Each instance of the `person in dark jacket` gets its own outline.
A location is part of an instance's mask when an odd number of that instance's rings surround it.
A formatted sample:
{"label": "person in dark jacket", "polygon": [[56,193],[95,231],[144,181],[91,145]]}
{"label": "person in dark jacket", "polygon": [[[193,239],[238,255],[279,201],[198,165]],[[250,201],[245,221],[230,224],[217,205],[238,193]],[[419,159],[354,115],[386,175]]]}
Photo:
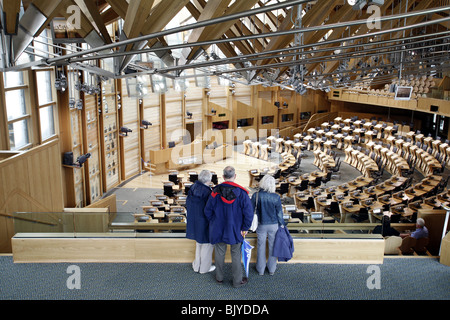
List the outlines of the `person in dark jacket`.
{"label": "person in dark jacket", "polygon": [[190,187],[186,201],[187,216],[186,237],[196,241],[195,259],[192,264],[194,271],[202,274],[213,271],[216,267],[212,265],[212,257],[214,246],[209,241],[209,223],[204,214],[204,209],[209,197],[211,193],[211,188],[207,185],[211,180],[212,176],[211,172],[207,170],[202,170],[198,176],[198,180]]}
{"label": "person in dark jacket", "polygon": [[[266,266],[270,275],[273,275],[276,269],[277,263],[277,258],[272,255],[275,237],[279,227],[285,225],[283,218],[283,214],[280,196],[275,193],[276,187],[274,176],[269,175],[265,175],[261,180],[259,184],[259,191],[254,193],[251,199],[253,207],[254,209],[256,206],[256,213],[258,217],[258,227],[256,231],[257,235],[257,257],[256,270],[260,275],[264,275]],[[266,263],[266,242],[268,239],[268,258]]]}
{"label": "person in dark jacket", "polygon": [[228,245],[230,245],[232,264],[233,287],[240,287],[248,282],[247,278],[243,277],[241,261],[241,245],[251,225],[253,218],[253,212],[250,198],[246,189],[234,182],[236,176],[234,167],[228,166],[223,169],[223,176],[224,182],[215,187],[209,198],[205,208],[205,214],[210,224],[209,234],[210,236],[210,243],[214,244],[216,272],[216,279],[218,283],[222,283],[224,276],[223,270],[226,250]]}

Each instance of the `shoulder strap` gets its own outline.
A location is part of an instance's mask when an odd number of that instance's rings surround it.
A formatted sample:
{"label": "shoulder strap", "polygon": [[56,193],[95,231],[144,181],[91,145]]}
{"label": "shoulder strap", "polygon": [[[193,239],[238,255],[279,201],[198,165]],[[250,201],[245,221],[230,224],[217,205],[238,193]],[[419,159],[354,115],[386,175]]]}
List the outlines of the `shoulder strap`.
{"label": "shoulder strap", "polygon": [[257,191],[255,204],[254,213],[255,215],[256,213],[258,204],[259,192],[260,191]]}

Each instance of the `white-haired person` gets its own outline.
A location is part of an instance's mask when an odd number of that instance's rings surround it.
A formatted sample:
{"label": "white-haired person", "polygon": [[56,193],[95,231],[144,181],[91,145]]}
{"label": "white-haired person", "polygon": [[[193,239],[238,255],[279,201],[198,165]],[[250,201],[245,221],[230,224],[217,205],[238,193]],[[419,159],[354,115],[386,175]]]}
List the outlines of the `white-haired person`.
{"label": "white-haired person", "polygon": [[[275,192],[276,188],[276,183],[274,177],[270,175],[266,175],[259,181],[259,190],[252,195],[251,200],[254,209],[256,206],[256,213],[258,217],[258,226],[256,231],[257,235],[257,255],[256,270],[260,275],[264,275],[265,269],[267,268],[270,275],[273,275],[277,266],[277,258],[272,255],[275,237],[276,234],[280,225],[285,225],[283,218],[283,214],[280,196]],[[268,258],[266,262],[266,240],[268,240]]]}
{"label": "white-haired person", "polygon": [[410,233],[406,233],[399,235],[403,238],[409,236],[416,239],[417,240],[421,238],[428,238],[429,233],[427,228],[426,228],[424,219],[422,218],[418,218],[416,221],[416,230]]}
{"label": "white-haired person", "polygon": [[189,190],[186,201],[187,216],[186,237],[189,239],[195,240],[196,242],[195,258],[192,265],[195,272],[206,273],[215,270],[215,266],[212,265],[212,256],[214,247],[209,240],[209,223],[204,213],[205,206],[211,193],[211,187],[208,185],[211,181],[212,175],[209,170],[203,170],[199,173],[198,178]]}

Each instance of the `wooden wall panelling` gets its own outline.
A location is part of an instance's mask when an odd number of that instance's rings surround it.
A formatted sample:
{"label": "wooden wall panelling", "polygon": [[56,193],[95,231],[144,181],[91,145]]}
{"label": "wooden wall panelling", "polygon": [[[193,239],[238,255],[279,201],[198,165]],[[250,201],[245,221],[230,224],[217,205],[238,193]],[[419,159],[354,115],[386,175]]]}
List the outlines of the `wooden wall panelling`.
{"label": "wooden wall panelling", "polygon": [[207,144],[208,143],[216,141],[219,146],[225,143],[233,144],[233,128],[232,130],[233,117],[232,110],[221,106],[216,104],[212,102],[209,102],[209,108],[213,108],[217,111],[215,115],[211,116],[212,130],[206,139]]}
{"label": "wooden wall panelling", "polygon": [[89,204],[94,202],[99,199],[102,195],[101,173],[100,169],[101,162],[100,153],[99,122],[98,103],[97,96],[84,93],[85,128],[84,129],[86,133],[85,136],[84,153],[91,153],[90,157],[83,166],[85,167],[86,185],[86,203]]}
{"label": "wooden wall panelling", "polygon": [[192,120],[186,120],[187,126],[190,130],[191,136],[191,141],[193,141],[197,138],[202,138],[204,130],[204,127],[207,121],[205,121],[204,116],[205,112],[203,112],[204,108],[203,101],[204,89],[195,85],[195,78],[189,78],[189,85],[187,89],[184,93],[185,97],[184,99],[185,103],[185,110],[192,113]]}
{"label": "wooden wall panelling", "polygon": [[[77,158],[84,153],[83,124],[84,110],[80,110],[76,107],[72,108],[69,107],[69,98],[73,98],[76,102],[81,99],[80,90],[68,90],[64,92],[58,91],[57,95],[58,111],[60,144],[61,152],[61,163],[64,152],[73,152],[73,161],[76,162]],[[86,204],[85,197],[85,183],[84,166],[81,168],[74,168],[63,165],[64,203],[66,207],[82,207]],[[69,88],[73,88],[74,83],[73,71],[78,75],[78,71],[69,70],[67,78],[69,83]]]}
{"label": "wooden wall panelling", "polygon": [[256,87],[255,99],[258,109],[258,130],[267,130],[267,137],[275,133],[271,131],[276,129],[278,125],[278,109],[274,105],[276,94],[274,87],[267,88],[260,85]]}
{"label": "wooden wall panelling", "polygon": [[141,167],[140,148],[140,136],[139,132],[140,128],[139,103],[139,99],[136,97],[129,97],[127,93],[126,81],[121,81],[121,94],[120,92],[121,100],[120,127],[125,127],[132,130],[127,136],[120,135],[121,155],[121,176],[122,180],[125,180],[140,172]]}
{"label": "wooden wall panelling", "polygon": [[211,86],[209,90],[209,101],[224,108],[230,108],[229,98],[228,90],[229,92],[229,87],[224,85],[220,84],[217,77],[211,77]]}
{"label": "wooden wall panelling", "polygon": [[[79,169],[67,168],[65,172],[70,171],[69,174],[73,175],[73,180],[71,182],[74,186],[74,193],[72,201],[68,202],[66,207],[83,207],[85,204],[85,192],[84,167]],[[70,116],[72,135],[72,149],[74,161],[81,155],[83,154],[83,142],[81,126],[82,126],[81,115],[81,111],[77,109],[72,109],[70,112]]]}
{"label": "wooden wall panelling", "polygon": [[[295,101],[295,96],[294,98],[295,93],[289,90],[277,90],[277,101],[279,101],[282,108],[279,112],[279,122],[278,127],[281,129],[288,127],[295,127],[298,122],[298,110]],[[287,108],[284,108],[283,106],[284,102],[288,104]]]}
{"label": "wooden wall panelling", "polygon": [[238,83],[233,83],[229,90],[232,101],[233,116],[234,142],[237,143],[241,143],[245,140],[249,139],[253,140],[257,140],[258,136],[258,111],[253,94],[253,86],[249,86]]}
{"label": "wooden wall panelling", "polygon": [[[212,130],[208,132],[206,139],[207,142],[216,141],[220,145],[227,142],[232,144],[233,130],[233,112],[231,101],[228,97],[228,88],[219,83],[216,77],[211,77],[210,88],[205,90],[204,95],[205,111],[210,115],[212,109],[216,110],[216,114],[209,119],[205,119],[211,121],[210,125]],[[228,129],[224,129],[227,125]]]}
{"label": "wooden wall panelling", "polygon": [[156,93],[150,93],[143,98],[143,119],[152,123],[148,128],[143,130],[143,141],[142,145],[144,150],[143,155],[144,161],[149,161],[149,150],[161,149],[161,137],[160,132],[161,128],[160,113],[160,95]]}
{"label": "wooden wall panelling", "polygon": [[103,192],[107,192],[120,183],[120,178],[119,171],[120,166],[119,159],[119,130],[118,125],[117,102],[116,82],[113,78],[106,81],[102,81],[102,94],[100,98],[101,110],[100,142],[102,151],[102,157],[103,161],[101,161],[102,171],[102,178]]}
{"label": "wooden wall panelling", "polygon": [[[42,145],[0,161],[0,178],[3,183],[0,186],[0,214],[12,215],[17,212],[61,212],[64,207],[64,201],[62,179],[61,156],[59,140],[55,139]],[[10,240],[15,231],[12,218],[0,218],[0,252],[5,253],[11,252],[11,247]]]}
{"label": "wooden wall panelling", "polygon": [[234,88],[230,88],[230,91],[234,90],[234,94],[232,95],[233,99],[239,101],[244,104],[251,106],[253,106],[253,102],[252,86],[246,85],[239,83],[234,83]]}
{"label": "wooden wall panelling", "polygon": [[170,87],[164,96],[165,98],[165,109],[166,129],[166,133],[167,143],[172,141],[177,144],[182,142],[184,132],[183,121],[184,116],[183,111],[183,93],[177,91]]}
{"label": "wooden wall panelling", "polygon": [[258,139],[258,115],[257,108],[251,105],[242,102],[236,99],[233,99],[233,119],[234,139],[234,143],[241,143],[245,140],[249,139],[255,141]]}

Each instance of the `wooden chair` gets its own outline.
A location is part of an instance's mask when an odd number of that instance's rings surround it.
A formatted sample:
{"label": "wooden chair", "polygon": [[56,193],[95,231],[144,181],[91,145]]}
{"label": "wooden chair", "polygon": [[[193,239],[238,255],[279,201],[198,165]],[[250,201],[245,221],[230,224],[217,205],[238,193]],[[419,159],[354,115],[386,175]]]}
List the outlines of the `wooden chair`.
{"label": "wooden chair", "polygon": [[413,245],[414,246],[416,242],[416,239],[409,236],[408,236],[404,238],[403,239],[401,245],[399,246],[400,252],[404,255],[409,255],[414,253]]}
{"label": "wooden chair", "polygon": [[252,141],[250,140],[245,140],[243,143],[244,149],[243,153],[246,155],[250,156],[252,148],[251,149],[251,145]]}
{"label": "wooden chair", "polygon": [[429,238],[419,238],[421,239],[417,239],[415,244],[413,247],[414,251],[418,254],[425,254],[427,253],[427,249],[426,246],[427,246],[429,242]]}
{"label": "wooden chair", "polygon": [[398,236],[389,236],[385,238],[385,246],[384,253],[385,255],[389,255],[398,254],[398,249],[402,244],[402,238]]}
{"label": "wooden chair", "polygon": [[429,242],[429,238],[421,238],[416,240],[416,239],[410,236],[406,236],[402,241],[402,243],[399,248],[402,254],[408,255],[409,254],[413,254],[414,252],[418,254],[426,254],[427,252],[426,246],[427,246]]}

